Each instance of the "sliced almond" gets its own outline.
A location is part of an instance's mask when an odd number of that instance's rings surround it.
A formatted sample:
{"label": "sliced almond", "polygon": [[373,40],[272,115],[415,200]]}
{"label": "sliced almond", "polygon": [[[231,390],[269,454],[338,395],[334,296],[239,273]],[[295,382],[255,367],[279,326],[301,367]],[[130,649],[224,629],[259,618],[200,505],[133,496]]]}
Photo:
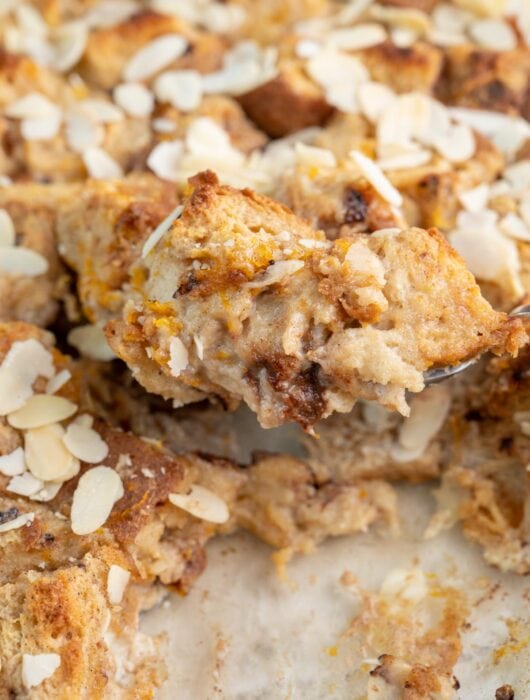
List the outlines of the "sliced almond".
{"label": "sliced almond", "polygon": [[52,61],[52,66],[56,71],[65,72],[73,68],[80,60],[85,50],[88,37],[88,29],[85,23],[81,21],[72,21],[61,25],[53,32],[53,45],[54,53]]}
{"label": "sliced almond", "polygon": [[115,358],[116,356],[110,347],[106,339],[103,329],[98,325],[87,324],[89,325],[78,326],[70,331],[67,338],[69,344],[76,348],[82,356],[101,361],[109,361]]}
{"label": "sliced almond", "polygon": [[105,131],[101,124],[92,118],[90,114],[80,108],[74,110],[70,110],[66,116],[65,134],[69,147],[76,152],[81,154],[87,149],[93,147],[97,147],[104,141]]}
{"label": "sliced almond", "polygon": [[171,181],[179,181],[181,170],[181,160],[183,153],[183,144],[181,140],[170,141],[162,142],[156,145],[148,156],[147,163],[148,167],[159,177]]}
{"label": "sliced almond", "polygon": [[30,654],[24,653],[22,659],[22,682],[25,688],[29,689],[40,685],[43,681],[52,676],[59,667],[61,663],[61,657],[56,653]]}
{"label": "sliced almond", "polygon": [[88,463],[96,463],[100,462],[107,456],[109,451],[107,443],[101,437],[98,432],[88,426],[72,422],[67,428],[64,436],[63,441],[69,451],[76,457],[82,461]]}
{"label": "sliced almond", "polygon": [[123,495],[123,486],[120,476],[112,469],[104,465],[92,468],[84,473],[79,480],[78,484],[73,496],[71,512],[71,523],[72,531],[79,535],[85,535],[95,531],[104,525],[111,512],[114,505]]}
{"label": "sliced almond", "polygon": [[64,398],[47,394],[38,394],[30,397],[23,407],[9,414],[7,418],[9,424],[18,429],[29,429],[60,422],[74,414],[77,410],[77,406],[73,403]]}
{"label": "sliced almond", "polygon": [[94,122],[102,124],[110,124],[122,121],[124,117],[123,111],[111,102],[100,98],[89,98],[79,102],[79,108],[89,116]]}
{"label": "sliced almond", "polygon": [[31,92],[7,106],[4,111],[5,115],[12,118],[16,118],[20,119],[42,117],[57,114],[58,110],[56,106],[51,100],[41,93],[35,92]]}
{"label": "sliced almond", "polygon": [[159,75],[154,84],[154,91],[158,100],[164,102],[168,102],[180,111],[187,112],[197,109],[201,103],[203,90],[202,87],[202,76],[198,71],[190,70],[182,70],[180,71],[168,71]]}
{"label": "sliced almond", "polygon": [[0,472],[6,476],[14,476],[22,474],[25,469],[24,451],[22,447],[17,447],[14,451],[8,454],[0,456]]}
{"label": "sliced almond", "polygon": [[230,516],[227,504],[217,495],[205,487],[198,485],[193,485],[188,494],[181,494],[173,493],[169,494],[168,498],[171,503],[198,518],[210,522],[221,524],[227,522]]}
{"label": "sliced almond", "polygon": [[71,372],[67,369],[63,369],[50,379],[47,384],[46,389],[46,394],[54,394],[58,391],[70,380],[72,376]]}
{"label": "sliced almond", "polygon": [[327,44],[337,49],[349,51],[360,50],[374,46],[385,41],[387,34],[383,26],[375,23],[363,23],[350,27],[344,27],[333,30],[327,34],[326,39]]}
{"label": "sliced almond", "polygon": [[36,493],[30,497],[31,500],[41,502],[47,502],[55,498],[62,486],[62,482],[44,482],[42,488]]}
{"label": "sliced almond", "polygon": [[515,34],[511,27],[505,22],[501,20],[489,19],[484,19],[470,24],[469,32],[472,37],[480,46],[497,51],[511,51],[517,47],[517,39]]}
{"label": "sliced almond", "polygon": [[394,100],[396,96],[392,89],[382,83],[372,82],[365,82],[359,86],[357,94],[358,99],[361,110],[366,117],[371,121],[375,123]]}
{"label": "sliced almond", "polygon": [[276,284],[284,280],[304,267],[304,261],[300,260],[286,260],[273,263],[267,267],[263,274],[260,275],[244,285],[248,288],[261,288]]}
{"label": "sliced almond", "polygon": [[331,168],[336,167],[337,163],[335,155],[328,149],[312,146],[299,142],[295,143],[295,152],[296,162],[305,166],[312,168],[329,167]]}
{"label": "sliced almond", "polygon": [[126,64],[123,71],[123,76],[126,82],[145,80],[166,67],[184,54],[188,46],[187,40],[182,36],[175,34],[167,34],[154,39],[144,46],[131,57]]}
{"label": "sliced almond", "polygon": [[350,156],[357,165],[366,179],[368,180],[384,199],[394,206],[398,207],[402,205],[403,201],[402,197],[398,190],[393,186],[376,163],[358,151],[351,151]]}
{"label": "sliced almond", "polygon": [[12,246],[15,244],[16,236],[14,224],[8,212],[4,209],[0,209],[0,247]]}
{"label": "sliced almond", "polygon": [[182,341],[177,337],[171,337],[169,344],[169,352],[170,358],[168,362],[172,376],[177,377],[187,368],[189,361],[188,351]]}
{"label": "sliced almond", "polygon": [[109,570],[107,581],[107,593],[109,600],[112,604],[117,604],[121,603],[126,588],[130,578],[130,572],[120,566],[112,564]]}
{"label": "sliced almond", "polygon": [[150,235],[145,242],[142,249],[142,257],[146,257],[154,248],[170,228],[174,221],[178,219],[182,214],[184,207],[179,205],[160,223]]}
{"label": "sliced almond", "polygon": [[154,97],[152,91],[140,83],[124,83],[115,87],[113,93],[114,100],[125,112],[131,116],[140,118],[149,116],[152,112],[154,107]]}
{"label": "sliced almond", "polygon": [[68,451],[63,442],[65,430],[58,423],[37,428],[30,429],[25,432],[25,451],[26,465],[33,475],[44,482],[51,481],[62,482],[72,478],[79,472],[80,466],[79,461]]}
{"label": "sliced almond", "polygon": [[60,112],[49,114],[31,118],[24,118],[21,123],[21,133],[24,138],[29,141],[33,140],[37,141],[41,140],[45,141],[53,139],[59,132],[62,120],[62,116]]}
{"label": "sliced almond", "polygon": [[29,497],[35,494],[43,488],[44,484],[41,480],[35,477],[30,472],[24,472],[23,474],[15,476],[11,479],[6,488],[6,490],[23,496]]}
{"label": "sliced almond", "polygon": [[34,339],[30,339],[23,341],[18,341],[13,344],[4,359],[0,367],[0,415],[6,415],[22,407],[33,393],[32,386],[39,375],[50,379],[54,372],[53,357],[43,345]]}
{"label": "sliced almond", "polygon": [[83,161],[90,177],[96,179],[113,179],[123,177],[123,171],[120,165],[105,151],[98,147],[88,147],[82,155]]}
{"label": "sliced almond", "polygon": [[6,522],[0,523],[0,533],[2,533],[16,529],[25,526],[33,522],[36,513],[30,512],[28,513],[24,513]]}
{"label": "sliced almond", "polygon": [[0,272],[16,275],[35,277],[46,273],[49,267],[47,259],[39,253],[33,250],[19,246],[15,247],[10,245],[6,246],[0,246]]}
{"label": "sliced almond", "polygon": [[512,212],[510,212],[501,219],[499,225],[503,233],[517,240],[526,241],[530,241],[530,227],[517,215]]}

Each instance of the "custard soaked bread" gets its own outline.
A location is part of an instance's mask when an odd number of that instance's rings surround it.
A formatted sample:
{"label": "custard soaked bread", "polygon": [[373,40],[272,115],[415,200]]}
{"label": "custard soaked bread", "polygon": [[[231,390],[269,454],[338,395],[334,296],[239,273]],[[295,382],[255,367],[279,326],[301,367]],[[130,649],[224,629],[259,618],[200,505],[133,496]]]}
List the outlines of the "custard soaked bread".
{"label": "custard soaked bread", "polygon": [[249,190],[238,190],[220,185],[212,174],[204,173],[193,180],[194,191],[168,233],[140,260],[139,270],[145,269],[145,279],[138,284],[120,320],[108,323],[108,338],[116,353],[129,364],[136,378],[149,390],[184,403],[206,396],[217,396],[230,405],[242,399],[255,411],[265,428],[294,419],[308,429],[317,420],[335,411],[349,411],[358,398],[372,399],[406,414],[405,390],[420,391],[424,386],[422,374],[428,367],[453,364],[487,350],[516,352],[526,337],[519,322],[492,311],[460,259],[437,231],[387,229],[370,235],[357,234],[331,242],[280,205]]}
{"label": "custard soaked bread", "polygon": [[287,553],[308,550],[325,537],[360,531],[379,521],[396,526],[395,499],[391,486],[374,480],[369,485],[338,483],[318,485],[310,468],[298,460],[280,456],[261,457],[245,470],[226,460],[192,454],[175,456],[158,441],[113,428],[100,417],[97,401],[92,397],[85,367],[56,351],[50,334],[24,323],[0,324],[0,599],[0,680],[2,691],[20,694],[31,691],[31,697],[71,697],[87,691],[91,697],[148,698],[166,676],[157,641],[138,633],[138,613],[158,602],[161,593],[147,584],[165,583],[185,593],[206,567],[205,543],[214,535],[242,526]]}

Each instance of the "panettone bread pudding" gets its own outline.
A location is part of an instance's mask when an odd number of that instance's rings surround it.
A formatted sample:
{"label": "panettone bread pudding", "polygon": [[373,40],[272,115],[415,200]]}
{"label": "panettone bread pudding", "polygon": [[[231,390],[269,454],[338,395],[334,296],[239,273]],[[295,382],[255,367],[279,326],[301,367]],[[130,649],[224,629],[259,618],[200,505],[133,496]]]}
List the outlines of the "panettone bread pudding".
{"label": "panettone bread pudding", "polygon": [[[375,524],[397,534],[402,516],[400,482],[432,482],[437,502],[424,535],[432,538],[457,522],[493,566],[514,575],[529,573],[527,350],[525,325],[508,314],[530,294],[530,4],[522,0],[6,0],[0,3],[0,698],[152,698],[167,676],[163,638],[141,632],[141,616],[172,590],[186,594],[205,567],[209,539],[244,529],[275,548],[280,570],[296,552],[308,552],[327,537],[362,532]],[[470,659],[464,633],[470,616],[462,592],[415,569],[388,574],[376,593],[364,591],[350,572],[341,581],[359,597],[359,613],[334,653],[350,683],[346,697],[454,698],[458,668]],[[481,356],[473,368],[449,381],[425,388],[424,372]],[[239,695],[216,676],[215,695]],[[283,696],[270,681],[266,697]],[[188,697],[179,685],[168,697]],[[497,696],[512,697],[506,682]],[[293,684],[290,694],[311,697]]]}

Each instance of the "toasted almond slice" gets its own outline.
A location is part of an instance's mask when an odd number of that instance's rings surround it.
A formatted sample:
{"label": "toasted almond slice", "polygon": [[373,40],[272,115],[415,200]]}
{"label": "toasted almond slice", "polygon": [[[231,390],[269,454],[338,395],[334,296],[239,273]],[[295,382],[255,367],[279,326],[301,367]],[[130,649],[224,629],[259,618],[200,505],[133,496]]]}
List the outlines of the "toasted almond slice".
{"label": "toasted almond slice", "polygon": [[376,23],[363,23],[350,27],[344,27],[333,30],[326,36],[326,40],[327,44],[337,49],[349,51],[360,50],[374,46],[385,41],[387,34],[383,26]]}
{"label": "toasted almond slice", "polygon": [[123,71],[123,77],[128,82],[145,80],[166,67],[184,54],[188,46],[188,42],[184,37],[177,34],[167,34],[154,39],[144,46],[131,57],[126,64]]}
{"label": "toasted almond slice", "polygon": [[86,149],[82,155],[83,161],[90,177],[97,179],[115,179],[123,176],[123,171],[121,166],[104,150],[96,146],[93,146]]}
{"label": "toasted almond slice", "polygon": [[113,360],[116,356],[108,344],[103,329],[98,325],[87,324],[89,325],[78,326],[70,331],[67,338],[69,344],[76,348],[82,356],[95,360],[106,361]]}
{"label": "toasted almond slice", "polygon": [[522,218],[512,212],[510,212],[503,217],[499,223],[501,230],[507,235],[517,240],[526,241],[530,241],[530,229],[523,220]]}
{"label": "toasted almond slice", "polygon": [[13,118],[23,119],[28,118],[34,118],[57,113],[58,109],[45,95],[37,92],[31,92],[7,106],[4,111],[6,116]]}
{"label": "toasted almond slice", "polygon": [[76,152],[82,154],[86,149],[99,146],[103,142],[105,134],[104,127],[99,123],[87,112],[78,108],[69,111],[66,116],[65,134],[69,147]]}
{"label": "toasted almond slice", "polygon": [[145,242],[142,249],[142,258],[146,257],[154,248],[169,229],[174,221],[180,217],[184,209],[183,205],[179,205],[160,223],[150,235]]}
{"label": "toasted almond slice", "polygon": [[111,102],[100,98],[89,98],[82,100],[79,104],[79,108],[89,116],[97,123],[104,124],[111,124],[123,121],[124,115],[122,110]]}
{"label": "toasted almond slice", "polygon": [[0,209],[0,247],[11,246],[15,244],[16,237],[14,224],[8,212],[4,209]]}
{"label": "toasted almond slice", "polygon": [[53,41],[54,55],[52,61],[52,65],[55,70],[62,72],[72,69],[78,62],[81,58],[85,50],[88,36],[88,30],[86,25],[82,20],[65,23],[57,28],[53,35]]}
{"label": "toasted almond slice", "polygon": [[58,493],[62,486],[62,482],[44,482],[42,488],[36,493],[30,497],[31,500],[41,502],[47,502],[53,499]]}
{"label": "toasted almond slice", "polygon": [[484,183],[472,189],[459,193],[459,200],[467,211],[474,212],[478,212],[485,208],[489,198],[490,188],[488,183]]}
{"label": "toasted almond slice", "polygon": [[24,513],[12,519],[7,521],[0,524],[0,533],[6,532],[12,530],[25,526],[33,521],[36,513],[30,512],[27,513]]}
{"label": "toasted almond slice", "polygon": [[260,288],[272,285],[282,281],[299,270],[304,267],[304,261],[300,260],[286,260],[273,263],[267,267],[263,274],[244,285],[248,288]]}
{"label": "toasted almond slice", "polygon": [[63,369],[50,379],[47,384],[46,389],[46,394],[54,394],[60,389],[70,380],[72,376],[71,372],[67,369]]}
{"label": "toasted almond slice", "polygon": [[472,37],[480,46],[497,51],[510,51],[516,48],[517,44],[517,39],[515,34],[511,27],[505,22],[501,20],[489,19],[485,19],[474,22],[469,28],[469,32]]}
{"label": "toasted almond slice", "polygon": [[159,101],[171,103],[176,109],[185,112],[193,111],[198,108],[202,99],[202,76],[198,71],[190,70],[183,70],[179,71],[168,71],[159,75],[154,85],[154,91],[156,96]]}
{"label": "toasted almond slice", "polygon": [[36,478],[29,471],[13,477],[7,485],[6,490],[27,497],[35,494],[43,488],[44,484],[41,480]]}
{"label": "toasted almond slice", "polygon": [[363,174],[384,199],[394,206],[401,206],[403,202],[402,196],[399,192],[390,182],[376,163],[358,151],[351,151],[350,156],[358,166]]}
{"label": "toasted almond slice", "polygon": [[171,337],[169,344],[169,352],[170,358],[168,362],[172,376],[177,377],[185,370],[189,362],[189,357],[187,349],[179,337]]}
{"label": "toasted almond slice", "polygon": [[73,403],[62,397],[46,394],[38,394],[30,397],[24,406],[8,415],[7,420],[14,428],[21,429],[37,428],[42,426],[60,422],[74,414],[77,410],[77,406]]}
{"label": "toasted almond slice", "polygon": [[200,519],[215,523],[221,524],[227,522],[230,516],[227,504],[218,496],[207,488],[199,485],[193,485],[188,494],[171,493],[168,497],[170,502],[194,516]]}
{"label": "toasted almond slice", "polygon": [[337,163],[335,155],[328,149],[312,146],[299,142],[295,143],[295,155],[297,163],[310,167],[336,167]]}
{"label": "toasted almond slice", "polygon": [[0,473],[1,473],[7,476],[14,476],[22,474],[25,468],[24,451],[22,447],[17,447],[14,451],[8,454],[0,456]]}
{"label": "toasted almond slice", "polygon": [[372,82],[366,82],[359,85],[357,93],[360,108],[364,115],[371,121],[375,123],[394,100],[396,96],[392,89],[382,83]]}
{"label": "toasted almond slice", "polygon": [[111,512],[114,505],[123,495],[123,486],[120,476],[112,469],[103,465],[90,469],[81,476],[73,496],[71,512],[71,523],[72,531],[79,535],[85,535],[95,531],[104,525]]}
{"label": "toasted almond slice", "polygon": [[90,427],[72,422],[67,428],[64,436],[63,441],[67,448],[72,454],[83,462],[92,463],[97,463],[102,461],[108,454],[108,446],[97,432]]}
{"label": "toasted almond slice", "polygon": [[25,454],[27,467],[35,477],[44,481],[55,481],[60,482],[70,479],[78,473],[80,466],[79,462],[66,448],[62,440],[65,431],[59,423],[30,429],[25,432]]}
{"label": "toasted almond slice", "polygon": [[57,653],[29,654],[24,653],[22,660],[22,682],[26,689],[29,689],[40,685],[43,681],[52,676],[59,667],[61,663],[61,658]]}
{"label": "toasted almond slice", "polygon": [[179,140],[161,142],[156,145],[148,156],[147,163],[148,167],[159,177],[171,181],[176,181],[180,178],[181,168],[180,166],[183,153],[183,143]]}
{"label": "toasted almond slice", "polygon": [[130,578],[130,572],[120,566],[112,564],[109,570],[107,581],[107,593],[109,600],[112,604],[118,604],[122,601],[125,590]]}
{"label": "toasted almond slice", "polygon": [[125,112],[131,116],[140,118],[149,116],[152,113],[154,105],[154,97],[152,92],[145,86],[140,83],[124,83],[114,87],[113,96],[115,101]]}
{"label": "toasted almond slice", "polygon": [[48,271],[48,260],[36,251],[22,247],[15,247],[10,245],[8,246],[0,246],[0,272],[31,277],[42,275]]}
{"label": "toasted almond slice", "polygon": [[0,415],[6,415],[22,407],[33,392],[33,384],[38,376],[49,378],[54,374],[53,358],[43,345],[34,339],[30,339],[23,341],[18,341],[13,344],[4,359],[0,367]]}
{"label": "toasted almond slice", "polygon": [[399,444],[407,450],[419,450],[423,453],[430,441],[438,432],[442,426],[448,413],[451,403],[450,393],[445,386],[435,385],[426,389],[411,400],[411,412],[409,417],[404,420],[399,431]]}
{"label": "toasted almond slice", "polygon": [[453,125],[445,132],[439,132],[433,135],[432,142],[437,151],[443,156],[452,162],[463,162],[472,157],[476,149],[475,139],[472,131],[470,127],[464,124]]}
{"label": "toasted almond slice", "polygon": [[58,133],[62,122],[62,114],[59,112],[30,118],[26,118],[21,121],[21,133],[24,138],[29,141],[36,140],[42,140],[44,141],[53,139]]}

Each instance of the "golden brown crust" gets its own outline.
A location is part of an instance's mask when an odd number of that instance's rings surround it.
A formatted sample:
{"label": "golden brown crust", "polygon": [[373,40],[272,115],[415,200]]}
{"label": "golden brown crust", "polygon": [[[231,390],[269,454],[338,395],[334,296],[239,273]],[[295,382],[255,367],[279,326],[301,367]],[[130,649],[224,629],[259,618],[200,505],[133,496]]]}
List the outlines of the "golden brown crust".
{"label": "golden brown crust", "polygon": [[[347,411],[359,396],[399,405],[395,396],[383,398],[385,392],[395,390],[392,381],[410,386],[423,383],[417,368],[453,364],[488,347],[515,349],[525,338],[519,323],[492,312],[460,259],[438,232],[415,229],[370,236],[354,233],[331,244],[285,208],[248,190],[239,191],[218,184],[210,173],[194,179],[195,190],[172,229],[146,261],[149,274],[138,292],[144,296],[144,303],[128,303],[123,320],[109,323],[107,336],[116,352],[131,365],[136,377],[150,390],[185,402],[198,391],[219,396],[224,400],[243,398],[268,426],[292,419],[308,427],[338,406]],[[281,261],[296,265],[296,275],[287,274],[279,287],[266,283],[267,295],[247,284]],[[173,377],[169,366],[171,338],[177,336],[187,349],[184,371]],[[370,358],[381,352],[386,359],[358,365],[364,341],[370,344]],[[202,338],[205,362],[192,347],[196,336]],[[354,268],[357,256],[367,256],[361,271]],[[267,329],[273,322],[278,330],[274,338]],[[387,352],[386,339],[392,338],[392,350]],[[385,380],[377,373],[389,371]],[[282,233],[288,232],[288,246]],[[387,337],[384,328],[393,329]]]}
{"label": "golden brown crust", "polygon": [[118,25],[94,31],[89,37],[87,47],[79,67],[79,72],[87,81],[107,90],[122,82],[122,71],[128,59],[143,46],[155,38],[168,34],[179,34],[189,42],[189,49],[186,54],[174,62],[171,67],[179,69],[193,69],[205,74],[220,68],[226,43],[218,36],[197,30],[175,16],[165,15],[148,9],[140,11]]}
{"label": "golden brown crust", "polygon": [[247,114],[254,122],[270,136],[274,138],[281,137],[311,126],[318,126],[324,123],[333,111],[333,107],[327,104],[323,92],[305,75],[302,67],[295,62],[283,65],[278,76],[238,98],[240,103]]}
{"label": "golden brown crust", "polygon": [[441,98],[449,103],[465,107],[498,111],[510,114],[523,114],[527,106],[530,69],[530,55],[527,48],[522,47],[511,51],[499,52],[481,49],[467,45],[448,47],[446,51],[446,61],[443,76],[438,87]]}

